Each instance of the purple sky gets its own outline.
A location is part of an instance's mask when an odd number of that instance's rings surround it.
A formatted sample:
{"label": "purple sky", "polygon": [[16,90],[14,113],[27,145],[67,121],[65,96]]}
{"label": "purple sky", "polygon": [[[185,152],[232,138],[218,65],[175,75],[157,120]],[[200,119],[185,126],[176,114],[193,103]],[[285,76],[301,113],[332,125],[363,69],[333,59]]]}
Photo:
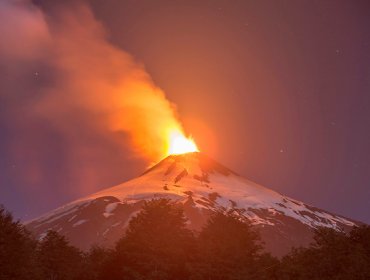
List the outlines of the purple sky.
{"label": "purple sky", "polygon": [[[144,65],[156,85],[164,90],[169,100],[175,103],[181,120],[197,141],[202,151],[250,180],[307,203],[370,224],[370,7],[367,1],[141,1],[87,1],[96,17],[106,29],[111,44],[128,52]],[[80,111],[63,119],[63,124],[68,126],[68,134],[53,122],[28,111],[46,93],[43,89],[60,81],[60,74],[49,60],[34,59],[13,63],[11,56],[17,51],[17,45],[10,41],[0,43],[0,202],[18,218],[29,219],[79,197],[127,180],[141,173],[149,163],[135,156],[124,133],[108,135],[97,132],[94,117],[88,112]],[[73,1],[67,1],[56,6],[45,1],[36,1],[49,23],[58,22],[60,11],[69,8]],[[1,27],[0,34],[10,37],[12,30]],[[79,153],[81,146],[86,147],[88,153]]]}

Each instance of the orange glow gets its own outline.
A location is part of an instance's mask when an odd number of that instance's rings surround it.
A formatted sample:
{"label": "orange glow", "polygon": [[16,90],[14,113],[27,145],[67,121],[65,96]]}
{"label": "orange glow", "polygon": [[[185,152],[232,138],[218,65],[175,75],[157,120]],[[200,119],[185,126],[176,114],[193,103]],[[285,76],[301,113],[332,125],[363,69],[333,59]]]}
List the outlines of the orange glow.
{"label": "orange glow", "polygon": [[191,137],[187,138],[181,131],[175,130],[170,132],[169,139],[168,155],[179,154],[181,154],[193,152],[198,152],[199,150],[193,139]]}

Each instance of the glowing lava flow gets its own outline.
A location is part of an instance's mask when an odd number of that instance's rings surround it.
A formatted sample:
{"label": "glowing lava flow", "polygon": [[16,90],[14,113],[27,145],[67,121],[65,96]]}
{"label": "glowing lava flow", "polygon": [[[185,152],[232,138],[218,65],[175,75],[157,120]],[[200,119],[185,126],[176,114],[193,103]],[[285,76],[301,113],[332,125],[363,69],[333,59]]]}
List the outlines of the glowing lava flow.
{"label": "glowing lava flow", "polygon": [[183,135],[180,131],[175,131],[170,133],[170,138],[168,152],[169,155],[174,154],[181,154],[193,152],[198,152],[199,150],[194,141],[191,137],[188,138]]}

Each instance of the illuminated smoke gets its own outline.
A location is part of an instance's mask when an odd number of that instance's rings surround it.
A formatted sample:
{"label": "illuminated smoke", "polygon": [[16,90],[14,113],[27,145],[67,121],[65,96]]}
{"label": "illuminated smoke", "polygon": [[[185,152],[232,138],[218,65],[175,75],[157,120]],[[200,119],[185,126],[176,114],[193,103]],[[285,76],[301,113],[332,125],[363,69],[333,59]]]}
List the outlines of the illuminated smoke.
{"label": "illuminated smoke", "polygon": [[[156,87],[142,65],[126,52],[111,44],[103,27],[94,17],[90,8],[86,5],[81,3],[66,7],[59,8],[56,14],[51,17],[46,17],[39,8],[26,1],[6,1],[1,4],[1,16],[3,24],[0,30],[2,38],[0,48],[1,56],[9,58],[16,64],[35,62],[45,64],[53,71],[53,81],[41,87],[42,94],[29,110],[47,119],[72,142],[79,146],[78,151],[83,150],[84,143],[79,140],[79,126],[88,126],[99,134],[112,135],[123,133],[129,136],[132,148],[137,154],[151,161],[155,161],[165,156],[169,148],[170,135],[175,132],[182,134],[183,130],[176,116],[174,105],[167,100],[162,90]],[[127,144],[122,140],[122,145]]]}

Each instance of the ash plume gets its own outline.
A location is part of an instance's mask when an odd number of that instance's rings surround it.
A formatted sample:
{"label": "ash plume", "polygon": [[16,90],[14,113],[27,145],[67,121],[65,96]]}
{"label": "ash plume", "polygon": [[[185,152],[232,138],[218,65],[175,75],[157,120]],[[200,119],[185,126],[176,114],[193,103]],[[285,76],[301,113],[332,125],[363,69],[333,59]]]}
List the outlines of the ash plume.
{"label": "ash plume", "polygon": [[[109,42],[109,36],[103,26],[94,16],[89,6],[85,3],[79,2],[60,4],[50,14],[29,1],[0,1],[0,23],[0,69],[2,88],[0,94],[0,122],[8,126],[9,131],[16,131],[14,139],[7,141],[4,152],[10,153],[14,163],[6,163],[7,167],[18,164],[18,177],[16,184],[26,183],[34,185],[35,189],[49,181],[57,181],[45,172],[45,166],[50,164],[50,155],[57,153],[59,165],[54,168],[61,172],[65,172],[67,185],[73,185],[80,191],[72,190],[70,192],[93,191],[85,189],[102,183],[114,170],[108,170],[104,166],[109,155],[127,153],[150,162],[156,161],[165,155],[168,128],[183,130],[176,116],[174,105],[166,99],[164,92],[156,86],[142,64],[138,63],[131,55]],[[39,133],[35,127],[47,127],[45,135]],[[29,161],[26,166],[18,163],[25,159]]]}

